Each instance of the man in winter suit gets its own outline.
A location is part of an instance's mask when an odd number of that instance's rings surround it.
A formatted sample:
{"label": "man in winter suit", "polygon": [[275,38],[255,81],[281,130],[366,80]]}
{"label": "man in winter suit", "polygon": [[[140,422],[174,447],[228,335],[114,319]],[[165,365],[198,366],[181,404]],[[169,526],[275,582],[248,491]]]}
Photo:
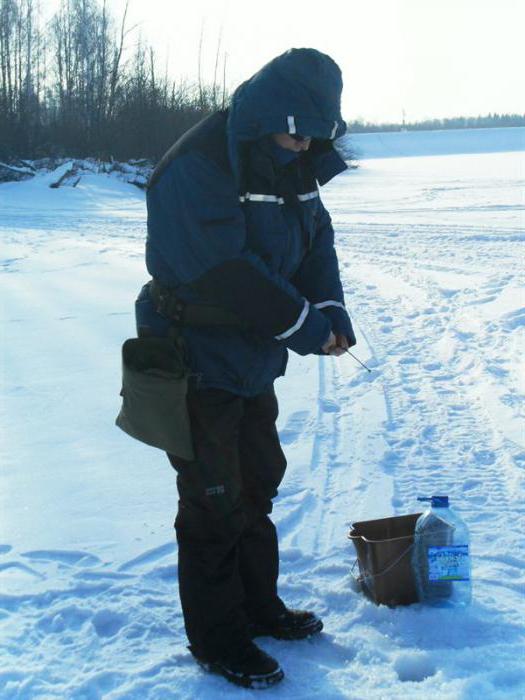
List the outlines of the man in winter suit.
{"label": "man in winter suit", "polygon": [[[183,339],[192,375],[187,399],[196,459],[191,462],[168,454],[177,475],[179,507],[175,525],[179,549],[179,588],[191,653],[203,666],[247,687],[266,687],[284,676],[277,662],[254,645],[253,638],[264,634],[286,639],[300,639],[322,630],[322,621],[312,613],[287,609],[277,593],[278,549],[276,530],[268,516],[286,465],[275,426],[278,410],[272,382],[285,372],[289,348],[302,355],[323,353],[339,355],[356,342],[342,292],[331,221],[317,189],[347,167],[331,145],[347,128],[340,115],[341,72],[331,58],[313,49],[293,49],[273,60],[235,91],[229,109],[211,115],[184,134],[164,156],[151,178],[147,195],[148,214],[147,267],[154,281],[144,287],[136,303],[139,335],[166,335],[175,323]],[[210,313],[209,322],[191,323],[191,308]],[[169,295],[177,301],[168,312],[159,301]]]}

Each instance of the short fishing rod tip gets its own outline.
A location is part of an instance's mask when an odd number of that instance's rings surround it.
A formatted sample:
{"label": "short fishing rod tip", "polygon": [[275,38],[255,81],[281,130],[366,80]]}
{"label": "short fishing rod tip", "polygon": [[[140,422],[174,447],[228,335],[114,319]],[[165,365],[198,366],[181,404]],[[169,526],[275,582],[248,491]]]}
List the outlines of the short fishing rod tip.
{"label": "short fishing rod tip", "polygon": [[365,368],[370,374],[372,370],[357,357],[351,352],[347,349],[344,350],[352,357],[364,368]]}

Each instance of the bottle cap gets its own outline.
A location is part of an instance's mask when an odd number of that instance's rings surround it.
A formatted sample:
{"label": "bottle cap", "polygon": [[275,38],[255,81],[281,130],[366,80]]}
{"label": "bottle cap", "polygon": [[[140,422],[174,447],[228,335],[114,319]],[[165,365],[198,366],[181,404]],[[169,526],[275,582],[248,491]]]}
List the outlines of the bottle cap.
{"label": "bottle cap", "polygon": [[431,502],[431,506],[438,508],[442,507],[445,508],[449,507],[449,500],[448,496],[433,496],[431,497],[418,497],[417,501]]}

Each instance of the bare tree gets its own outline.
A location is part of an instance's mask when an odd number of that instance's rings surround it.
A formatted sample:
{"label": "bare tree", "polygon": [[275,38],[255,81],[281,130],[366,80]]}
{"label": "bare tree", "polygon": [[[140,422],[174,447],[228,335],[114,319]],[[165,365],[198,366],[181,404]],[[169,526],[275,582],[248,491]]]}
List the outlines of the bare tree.
{"label": "bare tree", "polygon": [[218,39],[212,85],[205,84],[202,73],[204,29],[202,25],[199,47],[197,84],[169,81],[167,67],[162,75],[157,69],[155,51],[139,36],[130,47],[130,38],[137,26],[128,26],[129,0],[118,24],[109,12],[107,0],[61,0],[58,9],[45,27],[41,23],[40,0],[0,0],[0,157],[18,156],[31,157],[44,154],[73,156],[92,155],[104,157],[159,156],[175,138],[203,116],[225,104],[226,95],[226,54],[222,62],[222,99],[218,76],[221,63],[222,31]]}

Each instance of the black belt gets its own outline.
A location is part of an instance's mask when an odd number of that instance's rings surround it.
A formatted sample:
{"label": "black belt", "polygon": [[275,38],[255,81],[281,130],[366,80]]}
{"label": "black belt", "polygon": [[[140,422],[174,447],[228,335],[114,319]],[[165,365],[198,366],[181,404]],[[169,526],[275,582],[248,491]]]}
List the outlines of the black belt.
{"label": "black belt", "polygon": [[239,327],[243,325],[236,315],[224,308],[206,304],[187,303],[177,297],[172,288],[164,286],[153,278],[148,284],[150,295],[159,313],[168,318],[178,325],[192,325],[201,326],[218,325],[235,326]]}

